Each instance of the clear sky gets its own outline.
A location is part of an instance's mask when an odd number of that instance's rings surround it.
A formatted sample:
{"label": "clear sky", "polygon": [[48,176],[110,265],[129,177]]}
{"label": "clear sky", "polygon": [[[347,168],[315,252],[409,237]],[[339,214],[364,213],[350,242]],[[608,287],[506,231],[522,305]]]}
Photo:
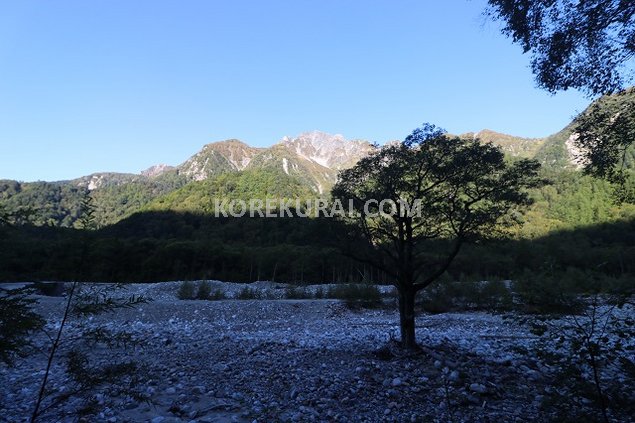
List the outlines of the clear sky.
{"label": "clear sky", "polygon": [[256,146],[269,146],[284,136],[315,129],[381,143],[402,138],[423,122],[431,122],[454,133],[491,129],[520,136],[537,137],[557,132],[590,102],[575,91],[552,96],[536,88],[527,57],[482,16],[485,0],[408,1],[400,0],[292,0],[286,1],[144,0],[0,0],[0,177],[27,181],[68,179],[99,171],[138,172],[156,163],[179,164],[207,143],[234,137]]}

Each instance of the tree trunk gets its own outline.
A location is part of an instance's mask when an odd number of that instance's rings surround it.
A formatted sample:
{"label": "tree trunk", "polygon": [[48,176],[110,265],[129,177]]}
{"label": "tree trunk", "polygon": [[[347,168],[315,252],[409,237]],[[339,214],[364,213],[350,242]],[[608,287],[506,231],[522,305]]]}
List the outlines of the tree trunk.
{"label": "tree trunk", "polygon": [[399,307],[400,319],[401,341],[403,348],[414,349],[416,348],[415,326],[415,309],[414,311],[415,296],[414,291],[402,289],[399,290]]}

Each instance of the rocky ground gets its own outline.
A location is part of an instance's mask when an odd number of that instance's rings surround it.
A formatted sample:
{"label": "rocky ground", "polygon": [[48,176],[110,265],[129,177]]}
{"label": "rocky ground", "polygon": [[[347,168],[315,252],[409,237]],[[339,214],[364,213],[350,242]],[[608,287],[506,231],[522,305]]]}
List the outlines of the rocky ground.
{"label": "rocky ground", "polygon": [[[551,394],[556,370],[541,363],[531,351],[537,339],[526,327],[505,316],[483,313],[452,313],[418,316],[417,337],[424,350],[418,353],[408,353],[399,349],[391,339],[398,336],[398,315],[394,308],[388,307],[376,310],[351,310],[337,300],[262,300],[182,301],[175,298],[178,283],[131,285],[127,291],[152,297],[152,302],[92,319],[88,324],[131,333],[137,345],[129,348],[94,347],[89,353],[96,362],[132,359],[144,366],[143,376],[136,387],[147,401],[112,395],[104,388],[94,391],[97,413],[87,421],[130,422],[234,422],[311,421],[480,422],[553,421],[556,413],[544,402]],[[18,362],[15,368],[0,367],[0,421],[27,421],[46,363],[44,354],[36,354]],[[64,298],[41,297],[40,308],[50,322],[49,330],[53,330],[63,311]],[[44,417],[41,421],[73,421],[72,413],[80,404],[72,398]],[[70,389],[60,362],[55,362],[50,385],[57,393]],[[71,320],[66,331],[65,351],[79,330],[78,322]],[[232,295],[240,288],[230,284],[220,284]],[[47,340],[43,334],[37,341],[42,348],[46,348]],[[571,409],[585,405],[572,399]],[[275,290],[275,285],[258,288]]]}

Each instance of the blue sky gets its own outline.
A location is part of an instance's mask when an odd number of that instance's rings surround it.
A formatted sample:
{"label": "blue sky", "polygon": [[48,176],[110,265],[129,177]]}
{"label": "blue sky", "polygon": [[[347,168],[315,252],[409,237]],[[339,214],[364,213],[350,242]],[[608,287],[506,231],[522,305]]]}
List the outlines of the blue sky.
{"label": "blue sky", "polygon": [[269,146],[284,136],[315,129],[378,142],[402,138],[423,122],[431,122],[455,134],[489,128],[519,136],[540,137],[559,131],[590,101],[574,91],[553,96],[537,88],[528,66],[529,58],[498,32],[498,25],[483,19],[484,0],[409,1],[297,0],[242,1],[42,0],[0,0],[0,177],[27,181],[67,179],[99,171],[138,172],[156,163],[178,164],[210,142],[234,137],[256,146]]}

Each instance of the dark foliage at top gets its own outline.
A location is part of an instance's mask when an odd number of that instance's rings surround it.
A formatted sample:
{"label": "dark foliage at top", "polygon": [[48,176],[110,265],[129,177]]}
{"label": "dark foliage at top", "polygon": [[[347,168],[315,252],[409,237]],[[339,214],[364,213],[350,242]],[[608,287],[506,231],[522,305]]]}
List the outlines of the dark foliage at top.
{"label": "dark foliage at top", "polygon": [[551,92],[573,88],[582,90],[591,95],[610,93],[620,90],[632,77],[628,64],[635,53],[635,3],[627,0],[489,0],[490,7],[487,13],[493,18],[502,20],[504,24],[503,33],[509,36],[523,48],[524,52],[532,54],[531,65],[539,86]]}
{"label": "dark foliage at top", "polygon": [[585,159],[584,164],[586,172],[593,176],[603,178],[617,184],[620,188],[618,192],[620,200],[633,201],[635,197],[633,190],[633,183],[628,183],[629,173],[635,163],[635,152],[632,146],[635,139],[635,89],[632,88],[611,96],[605,96],[595,102],[583,113],[576,120],[576,142],[583,152]]}

